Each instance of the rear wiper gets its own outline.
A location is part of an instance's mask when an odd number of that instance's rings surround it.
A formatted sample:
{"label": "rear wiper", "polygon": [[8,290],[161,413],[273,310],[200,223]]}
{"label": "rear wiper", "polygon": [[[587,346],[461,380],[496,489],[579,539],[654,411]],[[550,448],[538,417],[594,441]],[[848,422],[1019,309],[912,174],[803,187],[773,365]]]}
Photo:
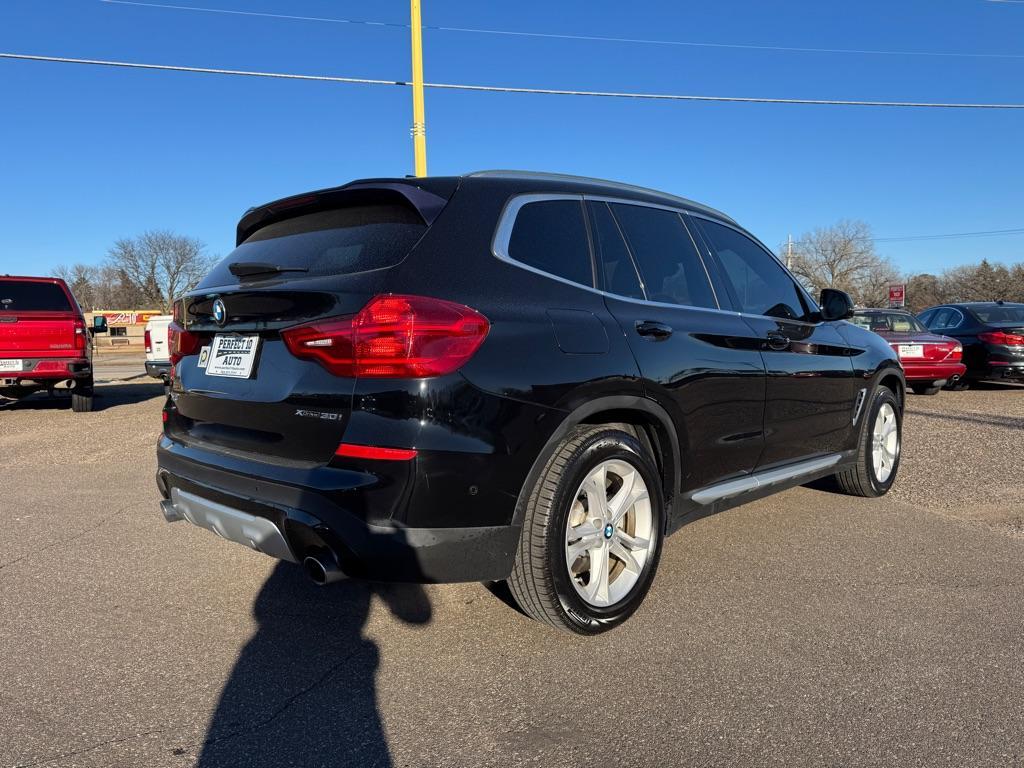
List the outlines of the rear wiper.
{"label": "rear wiper", "polygon": [[268,263],[254,262],[234,262],[229,265],[229,271],[237,277],[246,277],[263,274],[278,274],[288,272],[308,272],[308,268],[294,267],[287,267]]}

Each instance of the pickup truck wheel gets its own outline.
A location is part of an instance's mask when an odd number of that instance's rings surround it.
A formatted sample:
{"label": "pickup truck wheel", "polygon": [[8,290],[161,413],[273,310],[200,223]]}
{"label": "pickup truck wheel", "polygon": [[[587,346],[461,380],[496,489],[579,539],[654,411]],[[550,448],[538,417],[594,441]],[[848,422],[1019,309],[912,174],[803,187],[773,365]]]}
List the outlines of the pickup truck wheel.
{"label": "pickup truck wheel", "polygon": [[660,476],[651,455],[632,434],[610,426],[579,426],[562,441],[529,492],[524,513],[524,524],[517,557],[508,585],[520,608],[534,619],[581,634],[595,634],[609,630],[626,620],[639,606],[652,583],[660,554],[664,520]]}
{"label": "pickup truck wheel", "polygon": [[899,467],[902,444],[902,413],[895,395],[889,388],[881,386],[876,389],[865,419],[861,426],[859,448],[855,463],[851,468],[838,472],[835,476],[841,490],[847,494],[865,497],[878,497],[887,493],[895,479]]}
{"label": "pickup truck wheel", "polygon": [[73,412],[90,412],[93,408],[93,383],[91,379],[87,382],[84,382],[78,385],[71,393],[72,408]]}

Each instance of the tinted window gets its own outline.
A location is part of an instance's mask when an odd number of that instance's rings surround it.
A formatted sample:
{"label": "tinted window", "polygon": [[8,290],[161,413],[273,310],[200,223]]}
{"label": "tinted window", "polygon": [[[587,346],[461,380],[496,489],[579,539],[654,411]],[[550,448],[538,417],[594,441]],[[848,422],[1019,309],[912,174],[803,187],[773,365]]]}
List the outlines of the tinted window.
{"label": "tinted window", "polygon": [[368,205],[349,207],[301,215],[271,224],[258,230],[214,267],[200,285],[207,286],[237,283],[239,279],[230,273],[229,266],[237,262],[265,263],[300,270],[309,275],[329,275],[355,273],[392,266],[402,261],[426,230],[426,226],[416,212],[404,206],[394,205]]}
{"label": "tinted window", "polygon": [[801,319],[807,314],[793,279],[770,254],[748,237],[729,227],[702,219],[699,224],[705,232],[739,303],[741,312],[791,319]]}
{"label": "tinted window", "polygon": [[63,289],[55,283],[43,282],[10,281],[0,280],[0,311],[71,311],[72,307]]}
{"label": "tinted window", "polygon": [[509,244],[509,256],[519,262],[571,281],[589,286],[593,285],[592,269],[581,203],[577,200],[554,200],[528,203],[520,208],[514,224]]}
{"label": "tinted window", "polygon": [[941,308],[936,311],[934,316],[928,324],[929,329],[945,328],[951,313],[951,310],[947,308]]}
{"label": "tinted window", "polygon": [[636,260],[648,301],[660,302],[700,307],[717,308],[717,303],[701,259],[679,215],[672,211],[625,204],[613,204],[611,207]]}
{"label": "tinted window", "polygon": [[935,312],[935,309],[929,309],[919,315],[919,320],[927,326]]}
{"label": "tinted window", "polygon": [[1024,323],[1024,306],[1016,305],[997,306],[992,307],[973,307],[972,311],[982,322],[998,324],[1007,323],[1013,324],[1018,323]]}
{"label": "tinted window", "polygon": [[608,292],[627,297],[643,299],[644,295],[636,270],[617,225],[606,203],[587,203],[590,210],[593,238],[599,267],[603,277],[603,288]]}

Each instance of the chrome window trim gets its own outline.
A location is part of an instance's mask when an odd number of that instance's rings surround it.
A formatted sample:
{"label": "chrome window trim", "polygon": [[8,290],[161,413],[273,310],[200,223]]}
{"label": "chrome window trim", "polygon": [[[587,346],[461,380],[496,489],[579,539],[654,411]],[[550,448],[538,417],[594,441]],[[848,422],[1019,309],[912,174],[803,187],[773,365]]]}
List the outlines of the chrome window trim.
{"label": "chrome window trim", "polygon": [[[706,274],[718,307],[714,308],[662,302],[626,297],[599,289],[594,285],[585,285],[542,270],[514,259],[508,252],[511,235],[519,210],[528,203],[550,201],[579,201],[581,205],[588,200],[610,203],[622,203],[666,210],[679,214],[691,212],[685,209],[623,198],[566,193],[521,193],[513,196],[505,203],[492,239],[491,251],[494,257],[510,265],[567,285],[626,302],[650,306],[713,312],[736,316],[744,314],[734,310],[722,308],[699,247],[697,252]],[[624,244],[636,270],[635,259],[628,243],[623,235]],[[589,234],[590,226],[585,209],[581,208],[585,226]],[[592,257],[592,267],[596,269],[593,260],[595,250],[592,243],[588,243]],[[680,221],[692,240],[693,236],[684,219]],[[646,288],[638,273],[641,287],[646,297]]]}

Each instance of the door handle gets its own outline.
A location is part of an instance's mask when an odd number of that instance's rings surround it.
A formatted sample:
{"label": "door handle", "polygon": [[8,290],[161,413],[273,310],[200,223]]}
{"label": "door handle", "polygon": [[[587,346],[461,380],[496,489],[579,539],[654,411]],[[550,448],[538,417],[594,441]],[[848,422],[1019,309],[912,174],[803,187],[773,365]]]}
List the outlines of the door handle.
{"label": "door handle", "polygon": [[672,335],[673,331],[672,327],[664,323],[653,321],[637,321],[635,325],[636,331],[639,335],[652,337],[656,340],[660,340],[665,339]]}
{"label": "door handle", "polygon": [[790,344],[790,339],[782,333],[776,332],[769,332],[767,335],[767,345],[772,350],[779,351],[783,351],[789,348]]}

